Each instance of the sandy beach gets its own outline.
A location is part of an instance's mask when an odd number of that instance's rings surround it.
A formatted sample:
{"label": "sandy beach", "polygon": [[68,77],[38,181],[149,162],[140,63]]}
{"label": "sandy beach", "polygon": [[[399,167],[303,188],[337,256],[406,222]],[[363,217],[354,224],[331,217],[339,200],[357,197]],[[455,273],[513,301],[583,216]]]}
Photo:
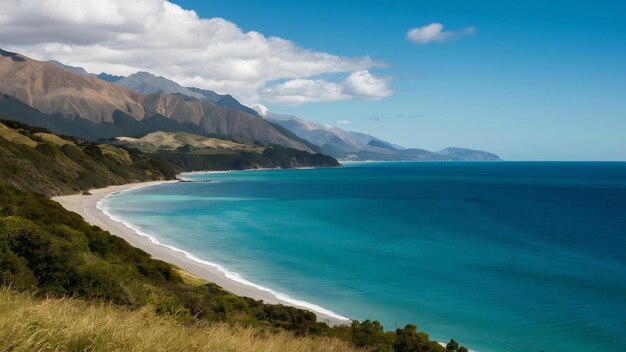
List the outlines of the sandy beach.
{"label": "sandy beach", "polygon": [[282,298],[280,294],[254,284],[237,281],[230,278],[216,266],[189,258],[187,253],[151,241],[148,237],[140,235],[135,231],[124,224],[111,218],[98,208],[97,203],[109,194],[131,189],[141,188],[180,181],[154,181],[106,187],[106,188],[90,190],[90,195],[79,194],[55,197],[51,198],[69,210],[78,213],[88,222],[124,239],[132,245],[145,251],[157,259],[173,264],[190,273],[206,280],[212,282],[237,295],[250,297],[268,303],[289,305],[315,312],[319,321],[332,325],[349,324],[350,321],[330,312],[326,313],[322,307],[312,307],[306,301],[299,305],[297,301],[288,297]]}

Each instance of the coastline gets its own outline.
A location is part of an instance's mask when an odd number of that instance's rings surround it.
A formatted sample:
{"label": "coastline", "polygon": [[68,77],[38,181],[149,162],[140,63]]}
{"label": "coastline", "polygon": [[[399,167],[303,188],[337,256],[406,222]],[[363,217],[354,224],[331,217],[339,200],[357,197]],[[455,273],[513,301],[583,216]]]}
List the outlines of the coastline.
{"label": "coastline", "polygon": [[177,266],[186,271],[205,280],[215,283],[228,291],[238,295],[264,301],[265,303],[289,305],[314,312],[317,316],[319,322],[324,322],[331,326],[351,324],[351,320],[318,306],[302,301],[297,300],[283,294],[253,283],[242,278],[237,274],[228,272],[222,266],[198,258],[189,253],[175,247],[160,243],[157,238],[144,233],[119,219],[115,219],[101,209],[100,202],[110,195],[125,191],[170,183],[180,182],[178,179],[168,181],[153,181],[112,186],[104,188],[90,190],[90,195],[78,194],[52,197],[52,199],[68,210],[79,214],[88,222],[124,239],[133,246],[143,250],[155,258]]}

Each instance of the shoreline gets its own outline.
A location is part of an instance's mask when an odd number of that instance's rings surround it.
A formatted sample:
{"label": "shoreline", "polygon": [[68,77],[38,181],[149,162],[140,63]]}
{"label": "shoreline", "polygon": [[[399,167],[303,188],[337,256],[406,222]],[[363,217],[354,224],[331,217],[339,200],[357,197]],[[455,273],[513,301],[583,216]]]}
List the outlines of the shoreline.
{"label": "shoreline", "polygon": [[295,299],[284,294],[246,280],[236,273],[230,272],[219,264],[200,259],[190,253],[175,247],[161,243],[156,237],[142,232],[140,228],[112,216],[101,206],[101,202],[111,195],[136,189],[150,187],[164,184],[181,182],[178,180],[171,180],[167,181],[152,181],[112,186],[104,188],[90,190],[90,195],[77,194],[52,197],[52,200],[58,202],[66,209],[82,216],[86,222],[99,227],[125,240],[133,246],[143,250],[155,258],[177,266],[186,271],[207,281],[215,283],[230,292],[240,296],[244,296],[272,304],[281,304],[291,306],[310,311],[316,314],[319,322],[324,322],[331,326],[351,324],[351,320],[317,305]]}

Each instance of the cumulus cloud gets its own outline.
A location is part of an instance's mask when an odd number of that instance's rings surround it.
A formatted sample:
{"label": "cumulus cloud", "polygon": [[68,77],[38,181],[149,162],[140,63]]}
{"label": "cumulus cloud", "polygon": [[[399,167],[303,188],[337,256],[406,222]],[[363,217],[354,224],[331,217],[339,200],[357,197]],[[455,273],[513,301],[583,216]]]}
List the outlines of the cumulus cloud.
{"label": "cumulus cloud", "polygon": [[476,32],[476,28],[472,26],[456,31],[445,31],[444,26],[440,23],[432,23],[427,25],[409,30],[407,34],[407,39],[417,44],[423,45],[432,42],[442,42],[466,35],[472,35]]}
{"label": "cumulus cloud", "polygon": [[332,82],[322,79],[299,79],[291,80],[272,86],[266,88],[261,92],[272,102],[285,105],[299,105],[312,102],[345,100],[353,98],[357,98],[371,100],[378,100],[391,95],[393,92],[389,85],[390,79],[385,77],[376,77],[366,70],[351,73],[343,82]]}
{"label": "cumulus cloud", "polygon": [[[184,85],[210,89],[223,93],[230,93],[247,103],[255,103],[264,101],[291,104],[356,98],[377,99],[391,94],[387,79],[374,77],[368,72],[371,68],[384,66],[368,56],[358,57],[344,57],[303,48],[288,40],[276,37],[268,37],[255,31],[245,32],[235,24],[222,18],[200,18],[196,12],[164,0],[101,0],[97,1],[79,0],[0,0],[0,45],[5,49],[19,52],[37,59],[55,59],[67,64],[84,67],[89,71],[126,75],[143,70],[170,78]],[[322,75],[343,75],[346,81],[327,81],[313,78]]]}

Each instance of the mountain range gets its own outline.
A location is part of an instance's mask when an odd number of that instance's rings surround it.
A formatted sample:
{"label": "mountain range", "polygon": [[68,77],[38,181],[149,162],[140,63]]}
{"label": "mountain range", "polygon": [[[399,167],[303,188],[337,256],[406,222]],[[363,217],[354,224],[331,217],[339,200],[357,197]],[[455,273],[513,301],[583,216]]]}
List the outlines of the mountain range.
{"label": "mountain range", "polygon": [[282,126],[290,130],[300,137],[320,147],[323,153],[327,154],[339,159],[350,160],[397,161],[434,161],[439,160],[458,161],[474,161],[501,160],[497,155],[482,151],[463,148],[450,147],[437,152],[431,152],[423,149],[411,148],[406,148],[363,133],[348,131],[335,127],[306,121],[295,116],[275,114],[257,105],[257,110],[261,116],[269,121]]}
{"label": "mountain range", "polygon": [[185,87],[169,79],[142,71],[123,77],[105,73],[93,74],[80,67],[69,66],[57,61],[37,61],[20,54],[0,50],[0,112],[26,123],[47,128],[54,132],[92,140],[122,136],[138,138],[155,131],[184,132],[205,136],[232,139],[240,142],[264,145],[279,145],[312,153],[324,153],[339,159],[354,160],[421,161],[432,160],[500,160],[496,154],[463,148],[447,148],[439,152],[431,152],[423,149],[405,148],[369,135],[306,121],[295,116],[274,114],[258,106],[253,109],[242,104],[230,95],[193,87]]}
{"label": "mountain range", "polygon": [[24,112],[27,116],[17,113],[12,114],[12,118],[23,118],[28,123],[34,123],[28,119],[35,115],[48,115],[38,116],[40,120],[49,120],[48,128],[57,133],[68,134],[90,139],[111,137],[121,135],[139,136],[161,129],[173,131],[187,131],[205,135],[224,136],[258,142],[265,144],[275,144],[315,153],[316,148],[266,121],[237,109],[220,106],[210,102],[181,94],[170,94],[159,92],[146,95],[94,77],[81,75],[49,63],[33,60],[22,55],[0,50],[0,92],[5,95],[0,102],[0,113],[10,108]]}

